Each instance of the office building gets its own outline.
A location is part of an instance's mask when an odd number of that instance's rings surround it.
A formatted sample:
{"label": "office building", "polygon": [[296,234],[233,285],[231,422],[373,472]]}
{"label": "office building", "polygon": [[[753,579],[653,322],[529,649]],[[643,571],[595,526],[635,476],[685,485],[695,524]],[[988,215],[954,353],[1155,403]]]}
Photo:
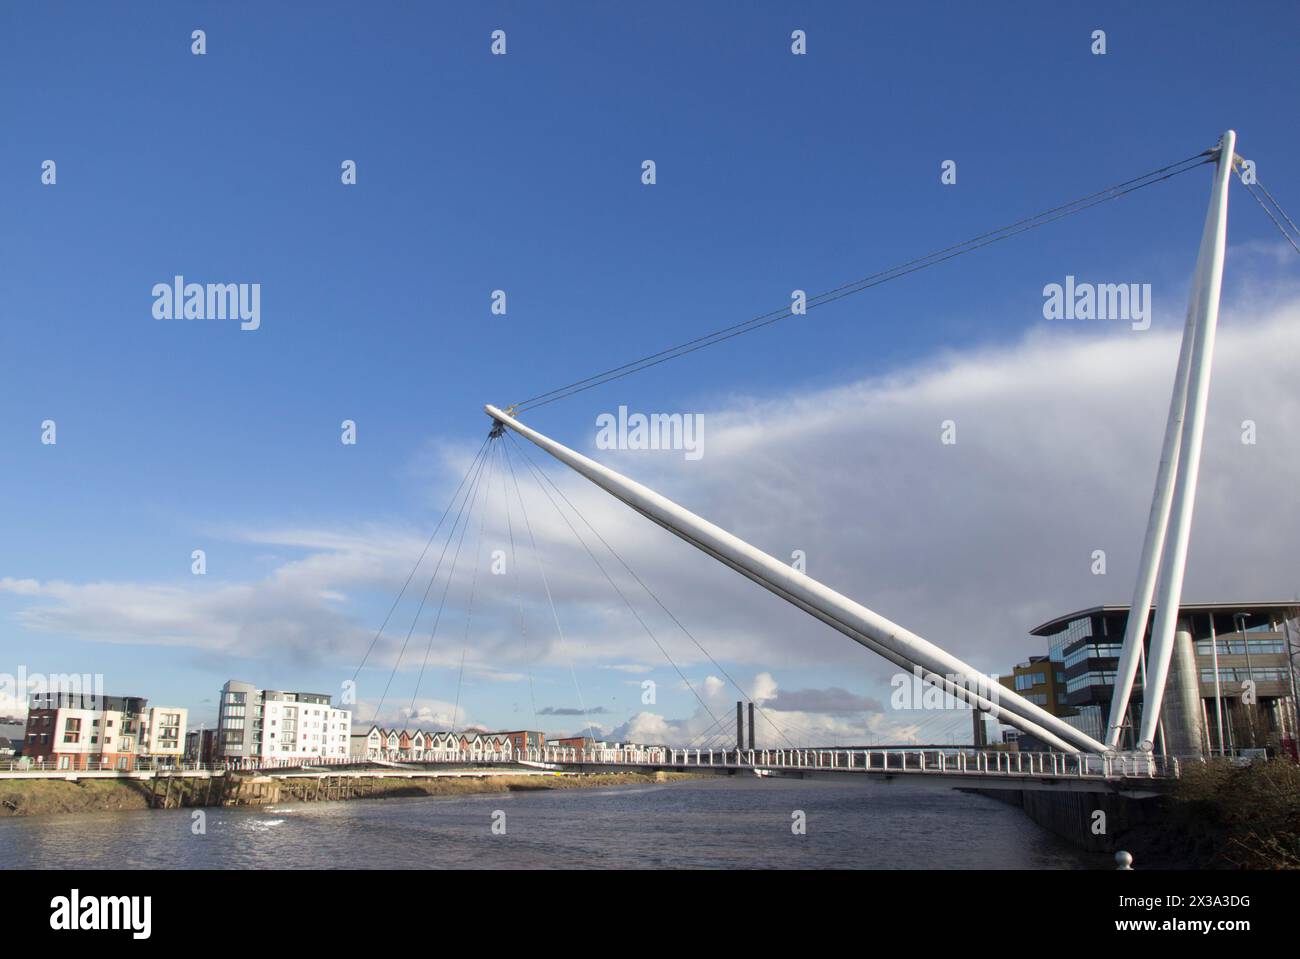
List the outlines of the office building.
{"label": "office building", "polygon": [[[1234,604],[1182,604],[1180,610],[1161,720],[1163,742],[1156,743],[1156,751],[1187,757],[1260,751],[1297,757],[1296,689],[1291,656],[1300,652],[1294,621],[1300,614],[1300,602],[1279,602]],[[1047,672],[1064,674],[1066,704],[1071,711],[1063,719],[1096,739],[1105,741],[1117,666],[1129,612],[1128,606],[1100,606],[1059,616],[1030,631],[1050,642]],[[1143,706],[1143,671],[1139,670],[1122,728],[1120,749],[1132,749]],[[1148,649],[1154,609],[1147,628]]]}

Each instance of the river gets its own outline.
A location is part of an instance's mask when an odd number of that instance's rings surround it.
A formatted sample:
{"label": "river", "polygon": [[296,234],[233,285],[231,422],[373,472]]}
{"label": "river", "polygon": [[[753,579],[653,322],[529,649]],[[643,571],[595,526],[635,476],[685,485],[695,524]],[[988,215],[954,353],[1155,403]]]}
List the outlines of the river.
{"label": "river", "polygon": [[[1020,810],[978,795],[895,783],[857,783],[729,777],[655,785],[301,804],[257,808],[115,812],[0,819],[0,867],[17,868],[413,869],[418,868],[972,868],[1047,869],[1108,868],[1109,858],[1077,851],[1029,820]],[[803,812],[806,834],[792,832],[796,812]],[[194,833],[196,811],[204,813],[204,833]]]}

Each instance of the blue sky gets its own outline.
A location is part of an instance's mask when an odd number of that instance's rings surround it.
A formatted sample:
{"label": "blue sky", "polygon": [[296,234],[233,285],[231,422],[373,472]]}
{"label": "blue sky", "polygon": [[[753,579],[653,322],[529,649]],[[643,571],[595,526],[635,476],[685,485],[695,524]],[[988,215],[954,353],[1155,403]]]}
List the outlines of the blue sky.
{"label": "blue sky", "polygon": [[[249,588],[318,553],[304,531],[394,531],[394,548],[425,536],[486,428],[483,402],[507,403],[786,303],[793,288],[815,292],[1205,149],[1229,126],[1284,204],[1297,183],[1293,4],[883,5],[849,4],[368,4],[253,4],[9,5],[0,8],[1,206],[0,579],[188,591]],[[1069,274],[1150,282],[1169,305],[1159,321],[1178,320],[1204,211],[1208,168],[993,248],[537,412],[530,423],[579,449],[592,447],[594,416],[623,404],[642,410],[718,410],[880,378],[951,356],[1009,347],[1041,322],[1041,286]],[[0,590],[0,671],[104,672],[109,690],[204,709],[226,677],[334,691],[365,645],[300,642],[285,656],[268,640],[214,644],[179,633],[145,642],[30,615],[59,597]],[[178,273],[198,282],[261,282],[262,328],[245,333],[232,323],[152,319],[150,288]],[[618,661],[665,667],[644,649],[579,658],[579,683],[613,726],[639,709]],[[780,667],[782,688],[868,690],[872,680],[794,653],[780,662],[730,660],[738,676]],[[466,690],[470,721],[514,726],[527,695],[517,669]],[[403,574],[384,589],[385,575],[349,591],[341,618],[362,633],[376,628]],[[1277,242],[1262,214],[1238,192],[1229,233],[1234,244]],[[546,705],[575,707],[561,659],[543,666]],[[1272,291],[1295,270],[1263,261],[1249,275]],[[673,689],[658,704],[666,716],[690,712],[690,694]],[[206,548],[209,573],[200,584],[189,571],[191,549]],[[443,668],[426,692],[451,700],[456,680]],[[807,30],[808,55],[790,55],[790,30]],[[508,55],[489,55],[491,30],[507,31]],[[489,294],[507,291],[508,316],[490,315]],[[358,185],[340,185],[340,162],[357,161]],[[357,446],[339,443],[341,420],[357,421]],[[957,161],[958,185],[940,185],[939,164]],[[58,446],[40,444],[42,420],[57,421]],[[1107,31],[1107,55],[1090,55],[1090,32]],[[58,162],[57,186],[40,184],[43,160]],[[190,54],[194,28],[207,31],[207,55]],[[639,182],[644,159],[657,162],[657,184]],[[1125,602],[1130,579],[1116,577],[1111,600]]]}

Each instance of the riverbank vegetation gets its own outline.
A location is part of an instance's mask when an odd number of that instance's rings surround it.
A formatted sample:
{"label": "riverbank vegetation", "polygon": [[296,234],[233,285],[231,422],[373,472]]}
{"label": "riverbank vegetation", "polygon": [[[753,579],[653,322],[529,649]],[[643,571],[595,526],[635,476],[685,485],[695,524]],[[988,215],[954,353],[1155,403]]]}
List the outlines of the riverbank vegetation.
{"label": "riverbank vegetation", "polygon": [[1121,843],[1135,855],[1135,866],[1219,869],[1300,869],[1300,767],[1286,759],[1236,766],[1225,760],[1214,760],[1204,764],[1184,763],[1182,777],[1164,803],[1162,814],[1147,821]]}
{"label": "riverbank vegetation", "polygon": [[[84,778],[73,781],[62,779],[0,779],[0,817],[150,809],[157,801],[150,782],[145,780]],[[695,778],[695,774],[663,773],[632,773],[541,775],[446,776],[425,778],[379,777],[356,780],[366,786],[355,798],[387,798],[432,796],[641,785]],[[236,774],[230,788],[218,794],[237,797],[226,804],[257,805],[298,801],[295,790],[284,788],[265,789],[268,784],[315,782],[306,779],[268,780],[247,774]],[[186,791],[176,805],[205,805],[205,780],[193,780],[200,788]],[[240,789],[243,783],[261,788]],[[322,798],[337,798],[327,792]]]}
{"label": "riverbank vegetation", "polygon": [[146,809],[150,807],[149,791],[139,780],[85,779],[72,782],[60,779],[0,779],[0,817],[11,816]]}

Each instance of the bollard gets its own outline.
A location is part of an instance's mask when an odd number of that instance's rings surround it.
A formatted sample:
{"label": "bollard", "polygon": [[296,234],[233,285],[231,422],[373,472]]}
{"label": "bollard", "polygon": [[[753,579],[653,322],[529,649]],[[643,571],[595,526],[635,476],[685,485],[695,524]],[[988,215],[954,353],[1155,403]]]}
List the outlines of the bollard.
{"label": "bollard", "polygon": [[1132,867],[1133,857],[1129,852],[1121,850],[1115,854],[1115,860],[1117,864],[1116,871],[1132,871]]}

